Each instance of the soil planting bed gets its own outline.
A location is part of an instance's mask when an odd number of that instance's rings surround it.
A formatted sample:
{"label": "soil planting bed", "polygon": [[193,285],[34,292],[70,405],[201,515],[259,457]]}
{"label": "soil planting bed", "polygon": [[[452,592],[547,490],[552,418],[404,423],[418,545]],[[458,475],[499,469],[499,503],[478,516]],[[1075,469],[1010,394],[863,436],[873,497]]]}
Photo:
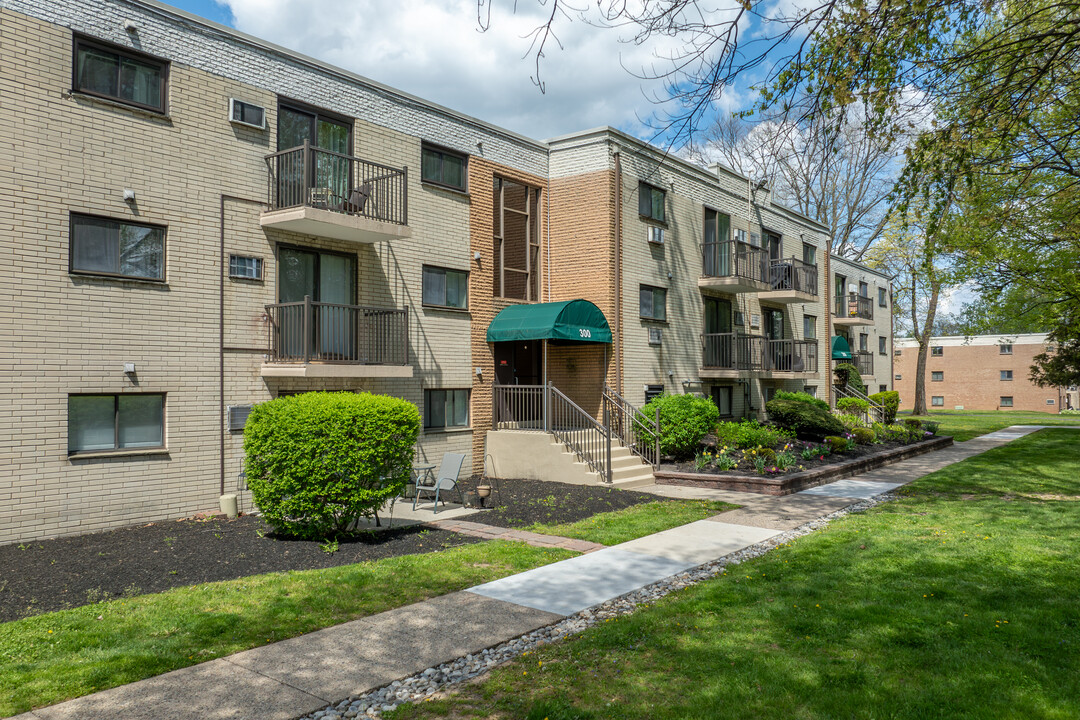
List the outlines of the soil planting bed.
{"label": "soil planting bed", "polygon": [[[837,465],[855,459],[885,454],[895,449],[911,445],[897,441],[866,445],[857,445],[851,450],[840,453],[826,454],[818,452],[809,460],[802,458],[800,453],[807,446],[817,449],[822,447],[822,443],[810,443],[798,440],[792,440],[788,443],[797,458],[797,465],[784,471],[776,472],[767,472],[767,476],[776,477],[795,474],[802,471]],[[661,471],[668,472],[711,474],[729,476],[762,477],[752,466],[752,461],[743,457],[744,450],[732,449],[729,454],[740,461],[739,468],[721,471],[713,467],[703,470],[697,470],[693,461],[661,464]],[[783,445],[777,445],[777,450],[783,449]]]}
{"label": "soil planting bed", "polygon": [[[339,540],[339,549],[333,553],[323,552],[319,542],[279,538],[258,516],[246,515],[232,521],[219,516],[203,520],[163,521],[92,534],[0,546],[0,622],[86,604],[103,599],[158,592],[172,588],[280,571],[325,568],[408,554],[425,553],[481,540],[447,531],[415,526],[363,533]],[[473,521],[505,527],[518,527],[536,522],[572,522],[599,513],[664,498],[646,494],[595,486],[581,486],[526,480],[500,480],[486,505],[500,508],[468,516]],[[460,483],[463,490],[475,489],[476,478]],[[456,492],[447,499],[457,502]]]}
{"label": "soil planting bed", "polygon": [[[619,510],[638,504],[669,499],[651,494],[594,485],[572,485],[563,483],[516,479],[492,480],[493,490],[491,496],[486,499],[486,507],[494,509],[466,518],[471,521],[509,528],[517,528],[537,523],[551,524],[575,522],[603,512]],[[475,490],[477,476],[460,483],[463,491]]]}
{"label": "soil planting bed", "polygon": [[818,461],[817,467],[810,467],[804,462],[804,470],[784,474],[760,475],[754,472],[727,471],[699,472],[691,465],[689,471],[682,470],[680,466],[662,465],[655,475],[657,484],[666,484],[740,491],[774,495],[785,495],[839,479],[853,476],[909,458],[953,445],[952,437],[936,436],[917,443],[864,446],[876,451],[865,453],[849,452],[827,456],[825,460],[834,459],[829,463]]}

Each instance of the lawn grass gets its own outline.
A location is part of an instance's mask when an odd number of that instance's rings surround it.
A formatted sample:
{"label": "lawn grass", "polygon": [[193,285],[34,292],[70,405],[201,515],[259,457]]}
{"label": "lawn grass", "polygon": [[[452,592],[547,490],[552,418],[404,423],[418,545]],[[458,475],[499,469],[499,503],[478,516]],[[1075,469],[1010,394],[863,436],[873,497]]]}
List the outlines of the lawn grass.
{"label": "lawn grass", "polygon": [[552,720],[626,718],[861,718],[1080,718],[1080,445],[1076,431],[1046,430],[959,463],[913,483],[900,499],[845,518],[757,559],[729,568],[725,575],[671,595],[634,613],[596,626],[574,639],[546,646],[493,672],[488,679],[444,699],[404,706],[389,715],[394,720],[429,718],[530,718]]}
{"label": "lawn grass", "polygon": [[960,442],[1013,425],[1063,425],[1080,426],[1080,416],[1065,416],[1057,414],[1019,411],[960,411],[946,410],[932,412],[926,416],[912,416],[908,411],[903,411],[898,414],[900,418],[913,417],[924,420],[928,419],[942,423],[937,434],[952,436],[956,442]]}
{"label": "lawn grass", "polygon": [[679,500],[650,502],[611,512],[599,513],[589,518],[572,523],[554,524],[537,523],[523,529],[539,533],[585,540],[610,546],[707,518],[720,512],[735,509],[740,506],[718,501]]}
{"label": "lawn grass", "polygon": [[524,544],[500,541],[471,544],[429,554],[408,555],[327,569],[265,574],[90,605],[0,624],[0,716],[6,716],[141,679],[476,585],[575,555],[565,550],[536,548]]}

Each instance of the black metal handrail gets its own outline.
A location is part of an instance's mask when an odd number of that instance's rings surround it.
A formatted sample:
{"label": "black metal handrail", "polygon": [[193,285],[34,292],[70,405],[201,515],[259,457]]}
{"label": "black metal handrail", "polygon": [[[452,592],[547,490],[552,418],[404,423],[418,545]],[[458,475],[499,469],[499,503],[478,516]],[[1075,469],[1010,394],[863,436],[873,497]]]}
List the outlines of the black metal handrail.
{"label": "black metal handrail", "polygon": [[659,466],[660,452],[659,448],[660,438],[660,417],[659,406],[655,410],[655,417],[650,417],[634,406],[621,395],[605,384],[603,390],[604,416],[608,419],[608,429],[621,440],[623,446],[655,468]]}
{"label": "black metal handrail", "polygon": [[753,280],[764,283],[769,282],[769,257],[766,249],[736,241],[702,243],[702,276],[707,277],[734,277]]}
{"label": "black metal handrail", "polygon": [[818,292],[818,267],[793,257],[786,259],[773,259],[770,264],[770,284],[773,290],[787,290],[801,292],[816,296]]}
{"label": "black metal handrail", "polygon": [[850,294],[837,296],[835,300],[834,316],[838,318],[844,318],[851,317],[869,320],[873,320],[873,303],[871,298],[858,295],[854,293],[848,293]]}
{"label": "black metal handrail", "polygon": [[408,314],[406,309],[368,307],[316,302],[306,296],[304,301],[266,305],[266,311],[269,321],[270,362],[321,362],[353,364],[407,365],[409,361]]}
{"label": "black metal handrail", "polygon": [[268,169],[268,201],[271,211],[297,207],[311,207],[401,225],[408,225],[407,188],[407,168],[396,168],[312,146],[306,141],[304,145],[270,154],[265,159]]}

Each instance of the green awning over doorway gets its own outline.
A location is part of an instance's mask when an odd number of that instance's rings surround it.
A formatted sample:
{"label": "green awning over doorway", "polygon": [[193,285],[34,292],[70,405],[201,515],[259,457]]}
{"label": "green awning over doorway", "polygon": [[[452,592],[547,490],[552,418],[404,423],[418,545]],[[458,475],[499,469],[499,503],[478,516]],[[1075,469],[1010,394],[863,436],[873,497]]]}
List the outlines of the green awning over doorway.
{"label": "green awning over doorway", "polygon": [[841,336],[833,336],[831,340],[831,356],[833,360],[852,360],[853,356],[850,350],[849,344],[845,338]]}
{"label": "green awning over doorway", "polygon": [[536,340],[548,340],[558,342],[569,342],[612,343],[612,336],[609,326],[601,310],[589,301],[580,299],[562,302],[514,305],[505,308],[492,320],[487,332],[487,342],[496,342]]}

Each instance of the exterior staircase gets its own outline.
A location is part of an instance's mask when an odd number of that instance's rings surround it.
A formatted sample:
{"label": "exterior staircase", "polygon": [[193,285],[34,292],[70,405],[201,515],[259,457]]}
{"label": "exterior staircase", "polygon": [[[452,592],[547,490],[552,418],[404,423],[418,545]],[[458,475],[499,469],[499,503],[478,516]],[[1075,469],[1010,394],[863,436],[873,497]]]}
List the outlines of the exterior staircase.
{"label": "exterior staircase", "polygon": [[[487,438],[487,452],[491,457],[491,473],[497,477],[529,479],[588,485],[606,484],[602,475],[583,460],[561,440],[548,432],[508,429],[489,431]],[[625,488],[638,487],[654,483],[653,468],[624,446],[613,443],[611,450],[611,486]]]}

